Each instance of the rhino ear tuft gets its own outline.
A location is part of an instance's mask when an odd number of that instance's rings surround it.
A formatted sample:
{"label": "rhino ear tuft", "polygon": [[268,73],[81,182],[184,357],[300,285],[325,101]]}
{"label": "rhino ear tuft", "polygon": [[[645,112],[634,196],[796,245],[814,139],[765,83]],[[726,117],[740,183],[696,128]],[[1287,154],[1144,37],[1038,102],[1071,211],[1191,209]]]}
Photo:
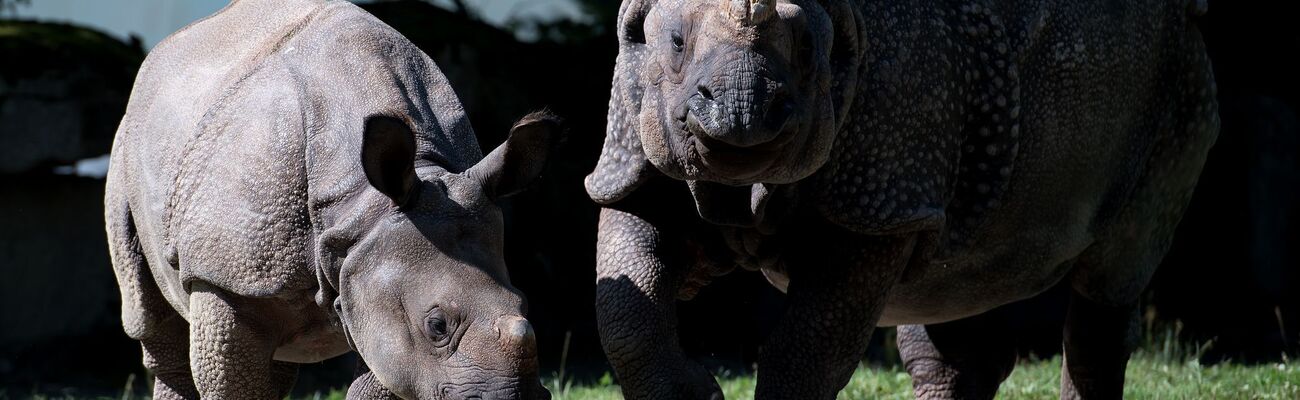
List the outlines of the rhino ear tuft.
{"label": "rhino ear tuft", "polygon": [[561,119],[547,111],[540,111],[527,115],[514,125],[505,141],[465,173],[480,182],[485,193],[490,197],[498,198],[508,196],[524,190],[543,172],[548,158],[558,147],[564,136]]}
{"label": "rhino ear tuft", "polygon": [[414,166],[416,144],[413,131],[400,119],[387,116],[373,116],[366,119],[363,137],[361,160],[364,171],[370,184],[391,199],[399,206],[405,205],[410,198],[417,182]]}

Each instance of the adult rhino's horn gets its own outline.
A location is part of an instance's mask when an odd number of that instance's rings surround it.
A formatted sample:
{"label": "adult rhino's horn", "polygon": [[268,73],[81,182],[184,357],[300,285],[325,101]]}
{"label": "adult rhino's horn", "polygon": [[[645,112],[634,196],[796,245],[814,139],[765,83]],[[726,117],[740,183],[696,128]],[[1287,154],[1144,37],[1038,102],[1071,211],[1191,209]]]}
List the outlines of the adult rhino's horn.
{"label": "adult rhino's horn", "polygon": [[761,24],[773,15],[775,11],[775,0],[731,0],[730,12],[731,16],[743,25],[753,26],[757,26]]}

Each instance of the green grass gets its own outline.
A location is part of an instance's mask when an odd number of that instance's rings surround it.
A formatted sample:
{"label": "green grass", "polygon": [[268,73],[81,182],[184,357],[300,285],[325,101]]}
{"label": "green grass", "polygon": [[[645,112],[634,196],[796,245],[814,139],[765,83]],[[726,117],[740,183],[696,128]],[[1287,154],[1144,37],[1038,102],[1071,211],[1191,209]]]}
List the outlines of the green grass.
{"label": "green grass", "polygon": [[[1143,351],[1135,353],[1128,367],[1125,394],[1125,399],[1300,399],[1300,367],[1293,363],[1279,363],[1250,366],[1228,363],[1204,367],[1195,361],[1174,361]],[[1047,360],[1029,360],[1021,362],[999,391],[998,399],[1055,399],[1059,397],[1060,357]],[[911,380],[901,368],[863,368],[858,369],[847,386],[839,395],[839,399],[912,399]],[[619,387],[607,381],[588,386],[578,385],[559,385],[555,378],[546,383],[557,400],[620,400]],[[719,381],[727,399],[753,399],[755,381],[753,375],[723,376]]]}
{"label": "green grass", "polygon": [[[1149,316],[1140,348],[1133,353],[1127,367],[1124,397],[1128,399],[1281,399],[1300,400],[1300,363],[1289,361],[1284,354],[1282,362],[1251,365],[1228,362],[1206,366],[1197,361],[1213,345],[1212,341],[1198,345],[1179,342],[1182,326],[1179,322],[1157,328]],[[1061,357],[1057,356],[1047,360],[1031,359],[1021,360],[1014,371],[1000,387],[997,399],[1059,399]],[[912,399],[911,379],[900,366],[884,367],[862,366],[856,370],[849,383],[838,395],[840,400],[873,399]],[[618,387],[608,375],[590,385],[575,385],[555,377],[545,382],[556,400],[614,400],[622,398]],[[756,380],[753,375],[715,372],[726,398],[732,400],[753,399]]]}
{"label": "green grass", "polygon": [[[1194,354],[1198,349],[1174,349],[1156,343],[1153,350],[1140,350],[1134,354],[1128,366],[1125,393],[1125,399],[1300,399],[1300,366],[1293,362],[1252,365],[1225,363],[1209,366],[1200,365],[1193,356],[1172,356],[1168,354]],[[1059,392],[1060,356],[1045,360],[1023,360],[1000,389],[998,399],[1057,399]],[[898,367],[862,367],[856,371],[847,387],[840,394],[839,399],[912,399],[911,382],[907,374]],[[622,398],[618,385],[607,375],[598,381],[588,384],[576,384],[554,377],[544,382],[557,400],[613,400]],[[720,383],[727,399],[752,399],[755,385],[754,375],[719,372]],[[341,389],[298,398],[294,400],[343,400],[345,392]],[[46,400],[74,400],[80,397],[31,395],[24,397],[8,395],[0,388],[0,399],[23,398]],[[135,397],[101,397],[97,399],[127,400]]]}

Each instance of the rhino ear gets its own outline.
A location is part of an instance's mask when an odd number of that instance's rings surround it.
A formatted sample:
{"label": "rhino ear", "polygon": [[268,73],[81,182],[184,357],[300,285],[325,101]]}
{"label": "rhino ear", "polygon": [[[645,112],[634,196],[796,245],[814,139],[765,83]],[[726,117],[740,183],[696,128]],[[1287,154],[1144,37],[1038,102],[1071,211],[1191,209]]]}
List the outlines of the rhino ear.
{"label": "rhino ear", "polygon": [[646,18],[656,0],[632,0],[622,3],[618,20],[619,50],[614,73],[611,97],[607,118],[606,137],[596,168],[585,178],[585,188],[590,198],[600,204],[610,204],[624,197],[658,172],[646,159],[637,128],[644,90],[641,83],[641,71],[651,55],[646,43],[644,28]]}
{"label": "rhino ear", "polygon": [[859,77],[864,75],[864,56],[866,52],[865,27],[859,6],[855,6],[844,0],[821,0],[820,2],[828,15],[832,26],[833,43],[829,53],[829,59],[834,85],[831,90],[835,107],[836,124],[840,124],[845,121],[857,91]]}
{"label": "rhino ear", "polygon": [[400,206],[405,205],[416,184],[417,180],[414,169],[414,162],[416,147],[413,131],[402,121],[396,118],[387,116],[372,116],[366,120],[363,136],[361,160],[363,169],[370,184],[376,189],[387,196]]}
{"label": "rhino ear", "polygon": [[545,111],[528,114],[515,124],[505,141],[465,173],[480,182],[485,193],[490,197],[499,198],[517,193],[527,188],[544,170],[547,158],[558,146],[563,136],[561,119]]}
{"label": "rhino ear", "polygon": [[650,10],[658,0],[631,0],[623,2],[620,8],[617,21],[618,39],[621,45],[635,44],[644,45],[646,42],[644,27],[645,22]]}

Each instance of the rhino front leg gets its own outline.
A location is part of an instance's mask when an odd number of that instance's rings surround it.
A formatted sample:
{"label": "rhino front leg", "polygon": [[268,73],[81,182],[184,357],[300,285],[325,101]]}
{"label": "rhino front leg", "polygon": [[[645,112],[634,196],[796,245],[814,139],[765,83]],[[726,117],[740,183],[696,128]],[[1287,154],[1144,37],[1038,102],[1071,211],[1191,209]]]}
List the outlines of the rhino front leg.
{"label": "rhino front leg", "polygon": [[678,259],[665,259],[674,249],[667,249],[664,243],[669,242],[661,228],[632,213],[605,207],[601,213],[598,236],[596,305],[599,331],[603,347],[623,388],[624,396],[629,399],[721,399],[721,391],[712,376],[699,365],[687,359],[679,344],[676,332],[676,298],[683,279],[683,263]]}
{"label": "rhino front leg", "polygon": [[[914,236],[896,237],[865,237],[841,231],[827,235],[805,235],[805,241],[791,248],[798,249],[785,258],[790,276],[787,308],[780,324],[765,343],[759,360],[756,399],[833,399],[846,384],[865,352],[870,335],[881,313],[887,294],[906,265],[915,241]],[[813,232],[833,232],[824,228]]]}
{"label": "rhino front leg", "polygon": [[275,347],[273,337],[246,308],[237,306],[231,296],[217,288],[201,283],[195,283],[190,298],[191,325],[190,330],[190,364],[199,393],[203,399],[281,399],[287,395],[296,377],[297,364],[272,361]]}
{"label": "rhino front leg", "polygon": [[346,399],[351,400],[395,400],[400,399],[380,383],[363,359],[358,356],[354,376],[354,380],[349,387],[346,395]]}
{"label": "rhino front leg", "polygon": [[356,378],[350,386],[346,395],[346,399],[351,400],[396,400],[400,398],[393,394],[379,382],[377,378],[370,372],[366,372]]}
{"label": "rhino front leg", "polygon": [[899,326],[897,339],[898,347],[909,374],[912,378],[915,397],[919,399],[993,399],[1000,385],[1013,370],[1016,358],[1015,346],[1009,335],[1003,309],[996,309],[984,314],[940,324]]}

